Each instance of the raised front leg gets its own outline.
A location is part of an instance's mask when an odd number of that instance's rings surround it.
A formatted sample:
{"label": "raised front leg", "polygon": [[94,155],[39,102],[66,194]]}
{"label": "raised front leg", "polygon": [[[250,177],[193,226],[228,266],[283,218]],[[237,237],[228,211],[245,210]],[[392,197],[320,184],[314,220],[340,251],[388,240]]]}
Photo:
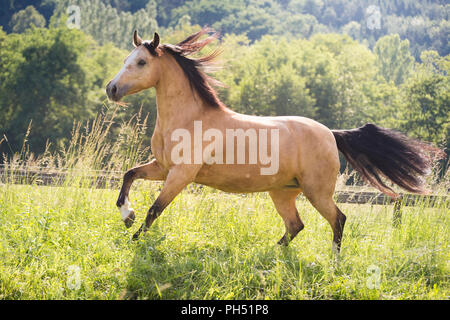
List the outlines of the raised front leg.
{"label": "raised front leg", "polygon": [[201,166],[199,165],[177,165],[170,170],[164,185],[158,197],[148,211],[145,221],[137,232],[133,236],[133,240],[137,240],[141,232],[145,233],[155,220],[177,195],[189,184],[194,181],[196,175]]}
{"label": "raised front leg", "polygon": [[157,180],[165,180],[167,172],[160,167],[156,160],[152,160],[152,161],[148,163],[131,169],[126,172],[123,179],[123,183],[121,189],[118,199],[116,203],[120,210],[122,219],[128,229],[133,223],[135,218],[135,214],[133,210],[130,206],[128,198],[130,188],[134,180],[138,179]]}

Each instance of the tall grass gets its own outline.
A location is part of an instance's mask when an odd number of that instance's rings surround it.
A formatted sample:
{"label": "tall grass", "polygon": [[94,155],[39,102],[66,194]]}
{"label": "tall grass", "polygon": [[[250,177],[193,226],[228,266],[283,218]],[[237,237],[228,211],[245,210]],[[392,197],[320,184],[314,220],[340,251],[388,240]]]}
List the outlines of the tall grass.
{"label": "tall grass", "polygon": [[[449,280],[449,202],[436,202],[430,207],[423,202],[414,207],[404,207],[402,224],[396,227],[392,225],[393,206],[340,204],[340,208],[348,216],[340,258],[336,260],[331,251],[331,227],[304,198],[299,197],[297,206],[306,227],[286,249],[275,243],[284,234],[284,224],[265,193],[245,195],[227,194],[207,187],[182,192],[142,238],[134,243],[130,237],[135,232],[158,193],[161,182],[136,181],[129,197],[136,211],[138,223],[130,229],[125,228],[115,205],[118,189],[95,189],[86,177],[103,175],[103,169],[121,176],[126,169],[148,160],[149,154],[148,146],[143,145],[143,138],[147,133],[147,118],[139,114],[125,123],[115,123],[117,109],[108,109],[91,122],[75,124],[70,142],[65,148],[36,157],[27,151],[26,142],[21,153],[6,160],[6,171],[11,173],[0,186],[0,299],[448,299],[450,291]],[[67,177],[55,185],[47,186],[13,184],[12,173],[20,169],[67,173]],[[436,192],[447,195],[448,177],[434,188]],[[347,178],[344,174],[340,179],[340,188]]]}
{"label": "tall grass", "polygon": [[[196,193],[182,192],[139,242],[130,240],[158,192],[158,183],[142,182],[135,185],[131,194],[131,200],[136,210],[138,223],[129,230],[124,227],[115,205],[118,190],[71,187],[38,187],[30,185],[3,185],[0,189],[0,298],[7,299],[449,299],[449,224],[447,203],[430,209],[424,206],[404,208],[402,225],[396,229],[392,224],[392,206],[339,205],[348,217],[340,258],[336,261],[331,251],[331,230],[327,222],[302,197],[298,201],[298,208],[306,227],[286,249],[275,244],[284,232],[284,226],[266,194],[242,195],[228,194],[205,188]],[[74,266],[78,268],[79,286],[71,285],[71,279],[78,275],[71,273]],[[371,281],[373,268],[379,271],[379,282]]]}
{"label": "tall grass", "polygon": [[92,120],[74,123],[69,142],[60,149],[50,152],[50,142],[43,153],[37,156],[30,152],[27,143],[31,127],[31,122],[26,133],[21,151],[12,155],[3,154],[4,180],[11,182],[13,176],[21,175],[28,179],[37,173],[50,173],[64,174],[64,179],[58,182],[66,186],[77,184],[85,185],[90,183],[93,178],[99,177],[108,183],[113,178],[121,178],[123,172],[139,163],[148,161],[150,157],[150,147],[143,144],[145,137],[151,133],[147,132],[147,125],[148,115],[144,117],[141,110],[127,121],[119,123],[116,120],[119,106],[106,107]]}

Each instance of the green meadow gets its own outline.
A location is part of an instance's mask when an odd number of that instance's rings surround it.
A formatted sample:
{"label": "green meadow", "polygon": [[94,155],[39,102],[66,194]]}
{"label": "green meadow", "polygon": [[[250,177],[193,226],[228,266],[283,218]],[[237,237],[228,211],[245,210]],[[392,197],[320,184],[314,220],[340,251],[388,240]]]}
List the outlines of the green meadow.
{"label": "green meadow", "polygon": [[450,293],[449,278],[449,204],[439,203],[431,208],[421,205],[414,207],[404,207],[401,227],[393,227],[393,206],[342,204],[338,205],[347,216],[341,255],[337,257],[331,251],[332,228],[304,198],[300,197],[297,204],[305,228],[287,248],[275,244],[284,232],[284,226],[269,197],[265,193],[244,195],[223,193],[213,189],[192,187],[181,193],[139,241],[131,241],[132,234],[141,224],[161,185],[156,182],[141,181],[134,184],[129,196],[137,215],[137,221],[130,229],[126,229],[115,206],[118,190],[80,187],[78,183],[62,183],[59,187],[5,184],[0,185],[0,299],[448,299]]}

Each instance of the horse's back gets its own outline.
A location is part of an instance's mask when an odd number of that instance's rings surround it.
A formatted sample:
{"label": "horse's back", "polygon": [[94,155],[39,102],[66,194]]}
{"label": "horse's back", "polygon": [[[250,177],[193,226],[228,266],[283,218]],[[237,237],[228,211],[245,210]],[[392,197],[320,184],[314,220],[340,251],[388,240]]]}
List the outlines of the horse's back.
{"label": "horse's back", "polygon": [[270,128],[276,128],[280,130],[280,152],[287,150],[293,151],[298,150],[301,154],[310,153],[330,156],[336,159],[338,153],[335,139],[333,134],[329,128],[322,124],[312,119],[299,116],[281,116],[263,117],[243,115],[239,115],[241,122],[251,123],[254,126],[262,126]]}
{"label": "horse's back", "polygon": [[314,170],[314,168],[321,167],[320,170],[334,172],[338,170],[339,164],[338,150],[334,136],[331,130],[324,125],[310,118],[293,116],[288,116],[284,117],[273,117],[274,121],[282,123],[289,128],[290,135],[289,136],[290,144],[295,147],[298,158],[299,169],[302,173],[306,170]]}

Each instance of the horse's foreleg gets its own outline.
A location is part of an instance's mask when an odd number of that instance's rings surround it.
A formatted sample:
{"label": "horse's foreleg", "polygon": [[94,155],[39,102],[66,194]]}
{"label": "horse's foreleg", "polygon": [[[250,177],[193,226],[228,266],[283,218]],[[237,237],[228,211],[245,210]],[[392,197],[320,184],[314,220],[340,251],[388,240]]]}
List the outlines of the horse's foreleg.
{"label": "horse's foreleg", "polygon": [[133,240],[137,240],[141,232],[145,233],[155,220],[159,217],[162,212],[170,203],[189,183],[193,182],[196,175],[200,167],[196,165],[179,165],[170,169],[163,187],[158,197],[148,211],[145,221],[137,232],[133,236]]}
{"label": "horse's foreleg", "polygon": [[123,181],[122,187],[116,204],[119,208],[121,212],[122,219],[127,227],[130,227],[133,223],[135,218],[135,214],[133,210],[130,206],[128,198],[130,188],[134,180],[138,179],[159,180],[163,180],[166,178],[166,174],[164,170],[159,166],[155,159],[148,163],[131,169],[126,172],[124,176]]}
{"label": "horse's foreleg", "polygon": [[273,201],[277,211],[283,219],[286,228],[286,232],[283,237],[279,240],[278,244],[287,246],[292,239],[305,227],[299,216],[296,206],[296,197],[302,191],[295,189],[297,190],[291,190],[275,190],[268,192]]}

